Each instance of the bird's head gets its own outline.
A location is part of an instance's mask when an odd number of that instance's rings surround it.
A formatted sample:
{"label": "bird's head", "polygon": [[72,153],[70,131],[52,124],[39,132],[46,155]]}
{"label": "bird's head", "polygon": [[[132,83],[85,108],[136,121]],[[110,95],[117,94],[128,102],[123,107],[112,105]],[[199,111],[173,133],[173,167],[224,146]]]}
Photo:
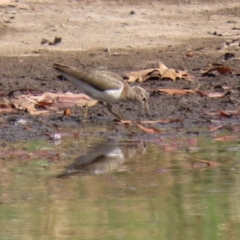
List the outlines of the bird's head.
{"label": "bird's head", "polygon": [[136,86],[132,87],[132,88],[135,93],[135,100],[141,103],[142,106],[146,112],[149,118],[150,116],[151,118],[151,115],[148,104],[149,99],[149,95],[146,91],[146,90],[140,87]]}

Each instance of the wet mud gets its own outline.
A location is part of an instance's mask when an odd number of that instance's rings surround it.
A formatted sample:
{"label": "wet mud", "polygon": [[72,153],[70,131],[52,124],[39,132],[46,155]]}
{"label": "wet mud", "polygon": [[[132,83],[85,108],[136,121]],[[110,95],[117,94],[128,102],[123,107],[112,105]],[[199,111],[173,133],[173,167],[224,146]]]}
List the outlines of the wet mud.
{"label": "wet mud", "polygon": [[[167,120],[165,124],[155,124],[156,128],[169,130],[173,133],[178,132],[201,134],[201,129],[210,129],[217,126],[238,131],[239,118],[240,72],[240,60],[229,60],[224,63],[236,71],[232,74],[211,74],[204,76],[199,72],[211,63],[223,63],[224,51],[216,51],[222,40],[218,38],[208,40],[196,42],[192,47],[196,49],[201,48],[198,52],[191,57],[187,56],[188,43],[175,47],[144,49],[115,49],[110,52],[100,49],[81,52],[77,51],[67,52],[55,52],[36,54],[36,56],[22,56],[18,57],[4,56],[0,58],[1,71],[0,76],[1,98],[8,97],[9,92],[19,89],[32,89],[57,93],[70,91],[74,93],[80,92],[73,85],[66,80],[59,78],[59,74],[52,69],[53,62],[61,63],[71,66],[101,67],[117,73],[123,76],[128,72],[157,67],[160,60],[170,68],[185,69],[195,78],[191,81],[179,80],[174,81],[167,79],[153,79],[140,83],[131,83],[131,85],[138,85],[149,90],[150,96],[149,104],[152,115],[152,120]],[[98,134],[127,136],[137,134],[145,134],[140,130],[134,127],[138,120],[149,120],[144,111],[139,112],[138,106],[128,103],[115,103],[114,110],[119,113],[123,119],[135,121],[129,128],[114,121],[114,117],[103,107],[99,104],[89,109],[89,116],[87,120],[83,120],[84,109],[79,107],[72,107],[72,116],[65,116],[61,113],[54,112],[50,115],[34,116],[24,111],[18,111],[14,113],[0,115],[1,133],[1,140],[8,141],[15,141],[29,139],[49,138],[52,133],[71,126],[80,132],[92,125],[105,126],[104,130],[99,130]],[[170,95],[162,92],[153,92],[148,89],[159,89],[162,88],[187,89],[197,89],[205,93],[228,92],[223,97],[210,97],[195,93]],[[26,120],[26,124],[18,123],[22,119]],[[239,54],[237,50],[232,51],[235,55]]]}

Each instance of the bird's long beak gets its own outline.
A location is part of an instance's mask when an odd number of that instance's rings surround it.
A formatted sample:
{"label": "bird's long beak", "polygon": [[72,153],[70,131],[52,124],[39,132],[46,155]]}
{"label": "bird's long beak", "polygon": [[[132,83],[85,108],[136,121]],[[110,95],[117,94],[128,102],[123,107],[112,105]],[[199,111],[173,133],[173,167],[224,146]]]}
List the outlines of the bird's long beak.
{"label": "bird's long beak", "polygon": [[143,105],[145,111],[149,118],[152,118],[152,116],[150,112],[148,102],[145,102]]}

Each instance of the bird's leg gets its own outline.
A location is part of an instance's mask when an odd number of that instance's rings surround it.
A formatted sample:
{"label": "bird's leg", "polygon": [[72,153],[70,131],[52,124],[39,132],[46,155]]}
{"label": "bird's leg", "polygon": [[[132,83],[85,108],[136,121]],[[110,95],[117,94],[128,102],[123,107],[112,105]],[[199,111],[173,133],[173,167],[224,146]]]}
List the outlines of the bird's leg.
{"label": "bird's leg", "polygon": [[89,106],[89,102],[90,103],[92,99],[91,99],[87,101],[85,106],[84,119],[88,118],[87,117],[88,110]]}
{"label": "bird's leg", "polygon": [[[151,118],[152,120],[152,116],[150,112],[148,103],[145,99],[142,103],[142,107],[143,107],[146,113],[150,120]],[[141,112],[141,110],[139,107],[139,112]]]}
{"label": "bird's leg", "polygon": [[117,114],[113,112],[112,107],[112,105],[108,103],[107,102],[107,107],[108,111],[112,114],[119,120],[121,120],[121,119]]}

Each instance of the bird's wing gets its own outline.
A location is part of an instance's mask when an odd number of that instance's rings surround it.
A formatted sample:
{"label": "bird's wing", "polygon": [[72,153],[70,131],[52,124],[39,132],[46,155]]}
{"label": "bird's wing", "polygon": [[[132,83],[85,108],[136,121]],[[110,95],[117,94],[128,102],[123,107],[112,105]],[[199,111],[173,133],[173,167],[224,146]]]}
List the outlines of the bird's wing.
{"label": "bird's wing", "polygon": [[123,85],[123,81],[124,81],[119,75],[109,71],[100,70],[96,69],[87,69],[81,68],[83,69],[75,68],[59,64],[55,64],[54,63],[53,68],[61,73],[64,73],[82,81],[83,82],[91,86],[100,91],[108,90],[112,90],[121,88]]}

